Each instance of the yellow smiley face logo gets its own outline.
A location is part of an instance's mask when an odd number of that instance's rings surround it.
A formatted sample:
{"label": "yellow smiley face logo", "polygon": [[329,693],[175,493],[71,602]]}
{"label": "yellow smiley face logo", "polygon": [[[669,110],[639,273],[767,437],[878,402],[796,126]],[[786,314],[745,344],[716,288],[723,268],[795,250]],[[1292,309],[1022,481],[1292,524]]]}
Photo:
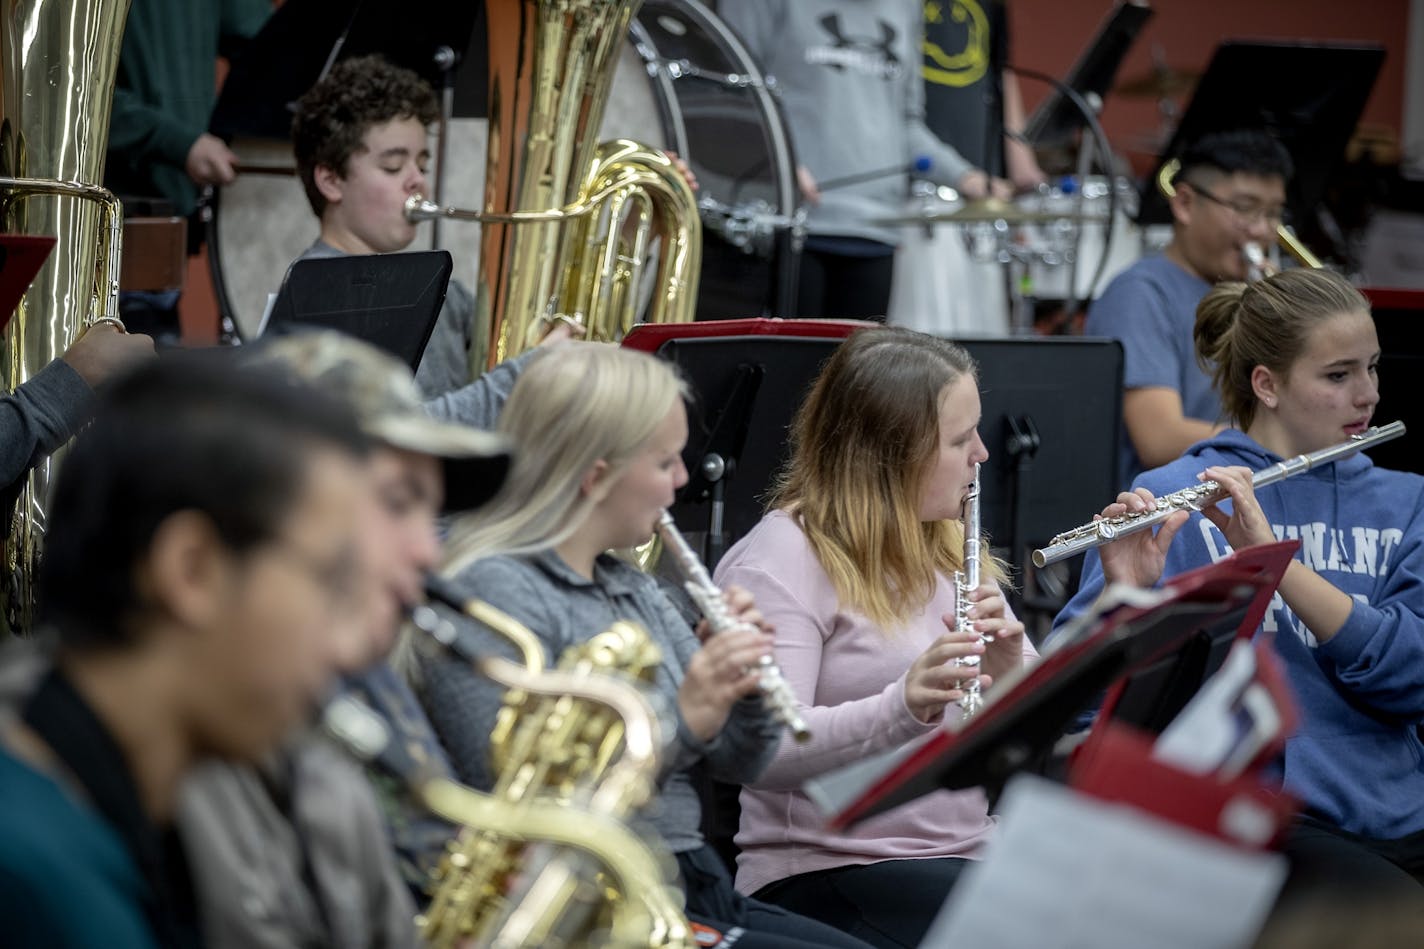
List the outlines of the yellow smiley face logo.
{"label": "yellow smiley face logo", "polygon": [[[943,0],[927,0],[925,6],[924,75],[925,81],[953,87],[966,87],[978,81],[986,74],[989,62],[989,33],[988,20],[978,0],[949,0],[947,14]],[[930,40],[932,35],[942,41],[959,37],[962,32],[963,47],[955,52],[948,52],[937,42]]]}

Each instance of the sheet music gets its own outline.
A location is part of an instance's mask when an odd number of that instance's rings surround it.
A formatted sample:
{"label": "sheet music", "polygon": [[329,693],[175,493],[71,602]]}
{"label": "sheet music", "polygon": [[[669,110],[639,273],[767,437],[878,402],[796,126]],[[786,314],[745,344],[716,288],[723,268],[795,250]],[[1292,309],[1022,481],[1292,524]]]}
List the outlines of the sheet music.
{"label": "sheet music", "polygon": [[1030,774],[1013,778],[1002,799],[1000,831],[982,862],[964,874],[921,944],[922,949],[971,946],[982,949],[1050,946],[1065,949],[1238,949],[1254,940],[1286,875],[1286,860],[1277,854],[1246,851],[1165,823],[1126,805],[1105,803]]}
{"label": "sheet music", "polygon": [[1161,734],[1154,745],[1153,757],[1193,774],[1214,773],[1225,780],[1236,777],[1279,737],[1283,725],[1282,716],[1266,688],[1256,680],[1256,652],[1250,640],[1237,640],[1224,663]]}

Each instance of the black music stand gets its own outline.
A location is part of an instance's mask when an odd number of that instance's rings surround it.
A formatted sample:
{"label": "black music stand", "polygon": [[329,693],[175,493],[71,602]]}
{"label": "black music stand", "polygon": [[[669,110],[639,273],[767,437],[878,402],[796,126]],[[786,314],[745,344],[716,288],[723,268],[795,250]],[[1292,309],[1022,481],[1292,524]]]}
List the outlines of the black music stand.
{"label": "black music stand", "polygon": [[[1026,553],[1072,525],[1083,522],[1117,494],[1117,448],[1120,440],[1123,357],[1121,345],[1116,339],[1046,338],[1042,339],[966,339],[957,341],[978,363],[982,410],[980,434],[991,456],[981,469],[981,524],[996,548],[1007,550],[1011,564],[1029,564]],[[1021,583],[1009,594],[1016,612],[1037,611],[1055,615],[1076,587],[1076,577],[1042,596],[1043,577],[1035,573],[1035,584]]]}
{"label": "black music stand", "polygon": [[1005,682],[976,717],[956,728],[952,724],[888,761],[864,763],[812,783],[807,790],[830,815],[831,826],[841,829],[935,790],[984,787],[992,799],[1012,775],[1044,757],[1053,744],[1107,686],[1126,677],[1130,680],[1119,692],[1165,688],[1175,699],[1171,704],[1120,701],[1102,713],[1150,734],[1157,734],[1219,666],[1176,661],[1180,652],[1205,637],[1213,643],[1213,652],[1223,659],[1232,640],[1253,635],[1299,543],[1288,541],[1247,550],[1171,579],[1165,590],[1170,594],[1165,603],[1142,606],[1121,603],[1102,615],[1084,616],[1082,627],[1013,682]]}
{"label": "black music stand", "polygon": [[[1378,375],[1380,401],[1377,416],[1382,419],[1403,421],[1411,432],[1424,431],[1424,406],[1417,397],[1416,381],[1424,377],[1424,290],[1409,290],[1372,288],[1364,290],[1370,302],[1381,351]],[[1424,474],[1424,452],[1409,439],[1398,439],[1370,450],[1370,459],[1378,467]]]}
{"label": "black music stand", "polygon": [[234,58],[210,120],[210,131],[222,138],[244,137],[285,140],[291,135],[292,105],[337,60],[374,53],[422,75],[437,91],[447,83],[448,70],[436,56],[444,47],[454,52],[461,67],[456,69],[454,112],[455,116],[483,116],[487,109],[487,44],[483,3],[446,3],[436,0],[308,0],[284,0],[256,36]]}
{"label": "black music stand", "polygon": [[689,410],[690,435],[683,457],[691,479],[679,493],[672,512],[680,524],[708,524],[704,560],[711,570],[728,547],[749,532],[764,516],[766,493],[789,458],[789,433],[792,420],[824,363],[839,345],[842,339],[787,336],[712,336],[697,338],[671,338],[657,352],[677,365],[694,393]]}
{"label": "black music stand", "polygon": [[[1086,518],[1116,494],[1116,462],[1121,423],[1122,350],[1118,341],[1102,339],[984,340],[958,340],[978,364],[982,407],[981,434],[991,455],[982,470],[981,523],[997,547],[1009,550],[1013,562],[1027,562],[1024,552]],[[691,476],[672,511],[680,523],[710,525],[705,560],[713,567],[724,550],[751,530],[763,516],[767,490],[789,457],[789,426],[817,373],[844,336],[862,324],[854,321],[748,321],[637,329],[634,335],[658,337],[651,349],[678,365],[694,390],[689,439],[683,458]],[[1076,582],[1044,601],[1015,591],[1015,606],[1057,613]],[[785,335],[749,335],[736,329],[771,326],[785,330]],[[1034,465],[1052,475],[1029,481]],[[715,335],[722,325],[737,335]]]}
{"label": "black music stand", "polygon": [[453,266],[451,255],[446,250],[302,259],[292,265],[278,293],[262,332],[274,335],[316,327],[333,329],[358,337],[397,356],[415,372],[442,308]]}
{"label": "black music stand", "polygon": [[[1094,97],[1100,104],[1114,81],[1117,72],[1143,26],[1155,13],[1150,7],[1138,2],[1119,2],[1107,16],[1090,42],[1071,69],[1063,83],[1090,103]],[[1086,123],[1086,116],[1056,87],[1040,103],[1026,122],[1023,136],[1035,149],[1070,145]]]}
{"label": "black music stand", "polygon": [[1295,173],[1287,188],[1287,205],[1296,221],[1304,220],[1322,202],[1328,177],[1342,156],[1361,115],[1385,55],[1383,47],[1375,45],[1336,45],[1229,41],[1218,47],[1171,139],[1144,185],[1138,220],[1143,225],[1169,223],[1172,219],[1165,197],[1156,188],[1157,173],[1190,144],[1209,133],[1239,129],[1261,129],[1275,136],[1292,156]]}

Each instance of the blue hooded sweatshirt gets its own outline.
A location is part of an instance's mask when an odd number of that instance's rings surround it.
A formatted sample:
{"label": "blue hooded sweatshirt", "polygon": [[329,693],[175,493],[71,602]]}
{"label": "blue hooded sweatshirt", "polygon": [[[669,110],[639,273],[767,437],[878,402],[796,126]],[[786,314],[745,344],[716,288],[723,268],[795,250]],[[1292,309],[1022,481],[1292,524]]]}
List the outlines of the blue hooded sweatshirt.
{"label": "blue hooded sweatshirt", "polygon": [[[1299,733],[1288,740],[1283,761],[1283,785],[1315,815],[1346,831],[1384,841],[1424,830],[1424,751],[1415,727],[1424,721],[1424,477],[1375,467],[1366,455],[1358,454],[1256,490],[1257,498],[1277,537],[1302,542],[1296,557],[1356,601],[1347,621],[1323,646],[1276,594],[1258,632],[1270,632],[1301,707]],[[1256,472],[1283,460],[1234,429],[1195,445],[1179,460],[1140,475],[1134,484],[1161,496],[1197,483],[1197,475],[1209,466],[1243,465]],[[1163,578],[1219,560],[1232,551],[1221,532],[1203,516],[1194,512],[1168,551]],[[1097,551],[1089,551],[1079,591],[1054,621],[1055,632],[1094,601],[1104,584]]]}

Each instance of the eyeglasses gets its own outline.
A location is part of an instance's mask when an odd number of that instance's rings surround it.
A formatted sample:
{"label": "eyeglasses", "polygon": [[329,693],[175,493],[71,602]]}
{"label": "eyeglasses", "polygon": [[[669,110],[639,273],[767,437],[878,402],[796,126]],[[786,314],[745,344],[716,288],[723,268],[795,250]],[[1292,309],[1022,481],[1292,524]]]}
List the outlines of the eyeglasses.
{"label": "eyeglasses", "polygon": [[350,603],[358,592],[360,568],[354,551],[348,544],[334,557],[321,557],[305,551],[287,541],[279,539],[267,545],[265,549],[279,555],[306,575],[327,595],[332,603],[337,605]]}
{"label": "eyeglasses", "polygon": [[1286,208],[1279,206],[1268,206],[1249,201],[1228,201],[1214,194],[1206,188],[1186,180],[1187,185],[1207,200],[1228,210],[1240,224],[1250,226],[1263,222],[1273,226],[1278,226],[1286,220],[1287,215]]}

